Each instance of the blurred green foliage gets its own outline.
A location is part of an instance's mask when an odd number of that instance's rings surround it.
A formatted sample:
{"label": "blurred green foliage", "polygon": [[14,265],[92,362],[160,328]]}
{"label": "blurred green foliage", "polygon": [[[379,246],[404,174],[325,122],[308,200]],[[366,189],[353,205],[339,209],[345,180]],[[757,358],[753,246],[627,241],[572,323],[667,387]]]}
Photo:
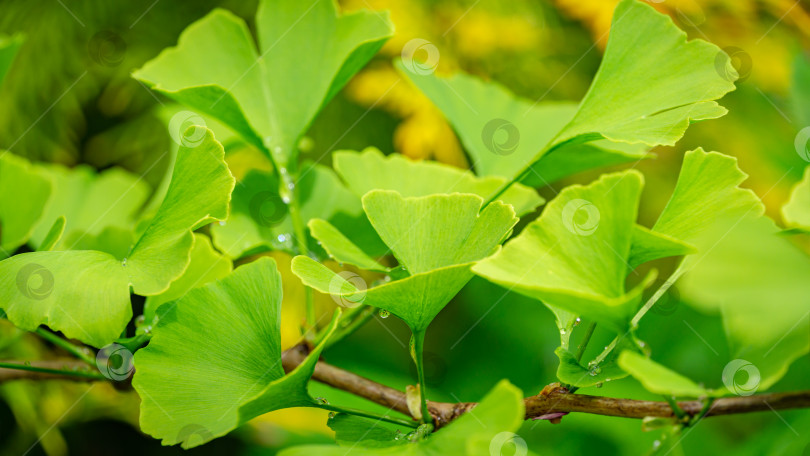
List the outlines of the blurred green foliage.
{"label": "blurred green foliage", "polygon": [[[0,34],[20,34],[26,39],[0,90],[0,148],[34,160],[73,166],[84,164],[101,171],[118,166],[141,177],[157,193],[173,160],[164,111],[174,109],[128,75],[177,39],[181,30],[219,5],[250,21],[257,7],[254,1],[138,2],[7,0],[0,4]],[[348,0],[345,8],[371,7],[391,10],[397,33],[371,65],[326,107],[308,133],[311,142],[305,158],[329,165],[331,151],[376,146],[385,153],[398,152],[464,166],[469,163],[451,129],[429,103],[394,73],[390,61],[412,37],[427,38],[442,50],[441,70],[461,70],[499,82],[526,99],[577,100],[583,95],[599,63],[604,35],[596,2],[543,1],[447,0]],[[730,111],[724,118],[692,127],[676,147],[658,148],[659,159],[637,163],[647,179],[639,221],[650,224],[660,212],[676,179],[683,152],[698,146],[736,156],[751,179],[747,182],[765,202],[769,214],[776,216],[806,166],[792,144],[797,132],[810,123],[810,75],[802,64],[802,48],[807,48],[807,4],[771,1],[724,2],[695,0],[661,4],[692,36],[739,48],[737,64],[744,77],[722,102]],[[188,452],[163,446],[137,430],[137,398],[134,392],[117,392],[108,385],[53,383],[10,383],[0,386],[0,454],[223,454],[270,454],[289,444],[331,442],[323,411],[295,411],[262,418],[227,437]],[[435,400],[476,401],[504,377],[528,394],[535,394],[556,377],[558,336],[552,314],[543,305],[475,277],[436,319],[426,341],[427,383]],[[655,360],[715,387],[729,354],[719,315],[704,315],[682,304],[676,288],[668,293],[666,306],[647,315],[638,336],[654,349]],[[798,410],[724,417],[704,421],[684,434],[682,444],[686,454],[810,455],[810,412]],[[640,421],[572,413],[555,426],[546,421],[526,422],[518,433],[537,454],[645,454],[653,448],[659,432],[640,433]],[[358,332],[325,353],[331,363],[400,389],[414,381],[407,347],[409,330],[400,320],[376,317]],[[31,359],[53,349],[0,320],[0,358]],[[630,379],[582,389],[581,393],[659,400]],[[806,389],[810,371],[810,359],[802,359],[773,389],[779,391]],[[588,182],[605,169],[572,177],[540,191],[549,199],[571,182]],[[233,171],[253,167],[248,154],[236,147],[229,150]],[[598,327],[586,356],[598,353],[612,338],[609,332]],[[368,405],[349,394],[329,390],[329,395],[347,406]],[[290,318],[287,332],[297,331],[295,318]],[[314,396],[328,388],[313,384]]]}

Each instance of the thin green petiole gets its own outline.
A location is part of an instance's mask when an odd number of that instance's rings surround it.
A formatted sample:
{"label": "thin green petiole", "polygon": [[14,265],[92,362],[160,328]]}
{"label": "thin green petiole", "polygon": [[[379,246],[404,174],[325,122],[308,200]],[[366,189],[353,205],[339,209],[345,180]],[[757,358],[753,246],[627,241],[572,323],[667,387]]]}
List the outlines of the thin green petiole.
{"label": "thin green petiole", "polygon": [[419,385],[420,398],[422,414],[422,423],[431,423],[432,418],[427,406],[425,378],[424,371],[423,353],[424,341],[424,330],[418,332],[414,332],[412,338],[412,355],[416,366]]}
{"label": "thin green petiole", "polygon": [[334,412],[343,413],[371,419],[383,421],[394,424],[404,426],[411,428],[418,428],[419,424],[408,420],[376,414],[357,409],[350,408],[346,408],[329,404],[323,404],[318,402],[317,407]]}
{"label": "thin green petiole", "polygon": [[596,322],[590,323],[582,340],[578,346],[577,351],[575,355],[576,360],[580,361],[595,330]]}
{"label": "thin green petiole", "polygon": [[11,363],[5,362],[0,362],[0,368],[14,369],[19,370],[42,373],[49,374],[71,376],[101,380],[106,380],[108,379],[99,373],[90,372],[88,371],[79,371],[55,369],[33,366],[26,364]]}
{"label": "thin green petiole", "polygon": [[92,354],[90,350],[86,348],[77,346],[49,331],[39,327],[34,331],[37,335],[70,353],[92,366],[96,365],[95,358]]}

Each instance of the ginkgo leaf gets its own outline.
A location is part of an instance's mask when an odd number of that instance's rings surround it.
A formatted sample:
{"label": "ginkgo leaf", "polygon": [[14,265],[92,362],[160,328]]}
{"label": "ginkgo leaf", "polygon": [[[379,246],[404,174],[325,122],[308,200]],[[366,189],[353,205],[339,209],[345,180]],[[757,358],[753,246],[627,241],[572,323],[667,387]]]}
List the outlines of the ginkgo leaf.
{"label": "ginkgo leaf", "polygon": [[[376,190],[364,195],[363,202],[365,211],[377,232],[399,261],[407,277],[362,290],[356,284],[308,257],[298,256],[293,260],[292,271],[307,285],[323,293],[344,297],[353,302],[360,302],[386,310],[404,320],[416,334],[424,331],[432,320],[472,277],[470,266],[493,252],[517,221],[512,207],[496,201],[482,210],[483,198],[470,194],[440,194],[421,197],[404,197],[395,191]],[[328,250],[334,251],[334,247],[326,246]]]}
{"label": "ginkgo leaf", "polygon": [[[506,183],[506,179],[494,176],[486,177],[478,177],[470,172],[437,162],[415,161],[398,154],[392,154],[386,157],[376,148],[368,148],[360,153],[345,151],[335,152],[333,156],[334,168],[354,193],[361,196],[372,190],[379,189],[396,191],[406,197],[413,197],[456,192],[476,194],[486,199]],[[500,200],[513,206],[518,216],[528,213],[545,202],[533,189],[516,183],[500,196]]]}
{"label": "ginkgo leaf", "polygon": [[400,63],[399,67],[439,108],[453,125],[470,153],[480,174],[499,174],[512,180],[530,178],[533,173],[542,177],[547,168],[560,169],[540,180],[553,180],[564,176],[561,170],[580,171],[592,167],[638,160],[644,155],[642,148],[625,148],[603,143],[583,149],[576,147],[582,143],[605,139],[617,143],[641,144],[649,146],[675,144],[692,122],[720,117],[727,112],[714,101],[735,88],[724,72],[718,71],[716,61],[731,60],[715,45],[699,40],[687,42],[685,33],[677,28],[670,18],[637,0],[623,0],[617,5],[604,58],[588,92],[578,106],[566,103],[533,103],[519,99],[497,84],[487,84],[464,74],[445,78],[409,71]]}
{"label": "ginkgo leaf", "polygon": [[[236,259],[246,255],[269,250],[292,250],[294,230],[287,203],[279,193],[279,181],[274,173],[251,170],[239,183],[233,192],[232,210],[226,223],[212,226],[211,232],[215,245],[230,257]],[[308,163],[303,168],[297,185],[301,220],[305,223],[311,219],[318,218],[338,222],[348,219],[354,221],[362,216],[362,207],[359,198],[343,186],[340,180],[331,169],[321,165]],[[354,230],[358,229],[356,225],[349,224]]]}
{"label": "ginkgo leaf", "polygon": [[559,308],[604,324],[616,331],[625,330],[640,301],[641,293],[653,276],[649,276],[629,292],[624,291],[639,199],[643,183],[642,177],[638,172],[629,171],[605,176],[587,186],[569,186],[549,203],[539,218],[527,225],[517,237],[509,241],[500,252],[474,266],[473,271],[480,276],[525,295],[541,300],[549,306]]}
{"label": "ginkgo leaf", "polygon": [[224,277],[231,273],[233,266],[231,260],[217,252],[213,247],[208,237],[195,233],[193,247],[190,252],[190,260],[188,266],[181,276],[172,282],[167,290],[160,294],[147,297],[144,306],[143,314],[146,321],[151,321],[156,311],[161,304],[180,298],[194,288],[200,287],[208,283]]}
{"label": "ginkgo leaf", "polygon": [[177,47],[168,49],[133,74],[135,78],[181,103],[223,122],[252,144],[268,152],[278,167],[285,166],[296,151],[298,142],[318,112],[377,51],[394,30],[386,13],[361,11],[338,15],[336,3],[330,0],[262,0],[256,15],[257,44],[253,39],[245,22],[228,11],[218,9],[188,27],[180,36]]}
{"label": "ginkgo leaf", "polygon": [[404,74],[435,104],[453,126],[470,156],[477,174],[484,176],[500,176],[514,181],[531,163],[538,174],[530,177],[533,182],[548,180],[545,184],[576,172],[601,166],[639,160],[645,155],[646,149],[613,150],[616,146],[604,141],[597,145],[562,147],[547,157],[543,157],[549,143],[576,113],[577,105],[571,102],[550,102],[536,103],[518,97],[496,82],[486,82],[461,72],[448,77],[439,77],[432,73],[410,71],[400,60],[396,67]]}
{"label": "ginkgo leaf", "polygon": [[675,188],[669,201],[651,230],[640,227],[635,231],[630,263],[633,267],[644,262],[668,256],[692,254],[680,268],[682,270],[692,263],[699,261],[700,246],[695,243],[704,231],[720,220],[740,219],[747,214],[753,215],[762,213],[764,209],[760,200],[751,190],[740,188],[739,184],[748,176],[739,169],[735,158],[715,152],[706,152],[700,148],[685,153],[681,170]]}
{"label": "ginkgo leaf", "polygon": [[0,83],[1,83],[10,69],[16,55],[22,45],[24,40],[22,35],[6,36],[8,35],[0,35]]}
{"label": "ginkgo leaf", "polygon": [[54,190],[52,196],[45,207],[44,215],[32,235],[32,244],[36,247],[40,244],[55,220],[60,216],[64,216],[66,220],[64,241],[56,248],[73,249],[83,236],[96,236],[109,227],[124,229],[132,229],[135,223],[135,216],[142,207],[150,193],[150,188],[140,177],[118,168],[114,168],[97,173],[88,166],[69,168],[59,165],[41,165],[42,171],[52,181]]}
{"label": "ginkgo leaf", "polygon": [[781,209],[782,217],[785,223],[788,227],[806,230],[810,230],[810,166],[805,169],[804,175],[802,180],[794,186],[788,201]]}
{"label": "ginkgo leaf", "polygon": [[[685,302],[706,312],[722,313],[724,327],[733,357],[753,365],[757,377],[756,386],[761,390],[767,389],[783,376],[792,362],[810,351],[810,334],[807,330],[810,313],[807,300],[810,295],[810,258],[790,242],[768,217],[750,215],[741,219],[719,220],[705,231],[697,243],[707,246],[700,261],[693,263],[679,283],[679,290]],[[732,391],[740,386],[733,382],[725,385]],[[743,391],[750,394],[754,391]]]}
{"label": "ginkgo leaf", "polygon": [[[420,456],[435,455],[488,456],[494,454],[501,454],[501,449],[508,445],[520,445],[520,454],[525,455],[530,454],[523,440],[515,441],[516,432],[524,420],[525,409],[521,391],[506,380],[502,380],[481,400],[472,413],[465,413],[448,425],[421,441],[383,448],[369,448],[361,446],[351,447],[350,454],[360,456],[383,455],[411,455]],[[281,452],[279,456],[307,456],[312,455],[335,456],[346,456],[347,447],[320,445],[308,445],[290,448]],[[369,428],[374,424],[370,421]]]}
{"label": "ginkgo leaf", "polygon": [[[281,278],[274,260],[265,257],[240,267],[224,278],[203,287],[193,289],[176,301],[164,304],[157,311],[158,322],[149,345],[135,353],[133,386],[141,398],[140,426],[143,431],[162,440],[164,445],[182,444],[183,448],[193,447],[225,434],[254,417],[281,408],[317,405],[316,401],[308,394],[307,385],[324,344],[315,347],[304,362],[286,376],[281,363],[280,320],[282,293]],[[337,317],[333,319],[326,336],[336,329]]]}
{"label": "ginkgo leaf", "polygon": [[101,347],[118,337],[132,316],[129,295],[130,286],[138,294],[147,296],[163,293],[187,269],[193,238],[191,231],[213,220],[224,220],[227,216],[228,204],[235,182],[224,161],[224,151],[208,129],[192,126],[186,133],[186,139],[194,139],[195,147],[180,147],[169,188],[161,207],[123,260],[101,251],[55,251],[24,253],[0,262],[0,305],[6,312],[10,321],[20,328],[32,330],[43,324],[90,345]]}
{"label": "ginkgo leaf", "polygon": [[718,71],[716,62],[724,56],[726,64],[730,66],[730,60],[717,46],[702,40],[687,41],[686,33],[677,28],[671,19],[644,2],[636,0],[620,0],[614,12],[610,35],[601,65],[588,91],[573,118],[558,134],[554,144],[597,137],[619,142],[643,143],[649,146],[674,144],[684,133],[691,122],[719,117],[728,112],[714,101],[735,89],[725,72]]}
{"label": "ginkgo leaf", "polygon": [[691,380],[657,363],[644,355],[632,351],[624,350],[619,356],[617,361],[619,366],[642,384],[650,392],[669,396],[686,397],[701,397],[710,396],[711,392],[700,386]]}
{"label": "ginkgo leaf", "polygon": [[[52,194],[52,185],[45,175],[37,168],[24,159],[6,151],[0,151],[0,259],[11,255],[16,248],[26,243],[32,234],[35,226],[43,216],[43,208]],[[49,228],[54,223],[51,221]]]}

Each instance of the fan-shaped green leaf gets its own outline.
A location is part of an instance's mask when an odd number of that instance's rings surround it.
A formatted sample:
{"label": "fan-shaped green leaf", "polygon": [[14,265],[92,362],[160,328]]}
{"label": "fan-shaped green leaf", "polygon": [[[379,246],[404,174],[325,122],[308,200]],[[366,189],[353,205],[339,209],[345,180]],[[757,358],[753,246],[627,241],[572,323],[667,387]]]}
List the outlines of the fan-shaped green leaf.
{"label": "fan-shaped green leaf", "polygon": [[638,353],[626,350],[620,353],[617,361],[620,367],[641,383],[649,392],[670,396],[701,397],[712,395],[709,391],[687,378],[659,364],[647,357]]}
{"label": "fan-shaped green leaf", "polygon": [[598,144],[564,147],[547,157],[543,157],[549,143],[574,115],[577,109],[575,103],[563,102],[534,103],[518,97],[499,84],[492,82],[486,82],[462,72],[449,77],[439,77],[432,73],[422,73],[411,71],[399,61],[396,66],[438,107],[453,126],[471,157],[478,174],[485,176],[500,176],[514,181],[531,163],[538,174],[526,176],[528,180],[544,184],[580,171],[606,165],[635,161],[644,157],[646,149],[640,148],[623,148],[603,140]]}
{"label": "fan-shaped green leaf", "polygon": [[[473,410],[464,414],[449,425],[420,441],[386,448],[374,448],[354,447],[349,451],[353,455],[363,456],[380,455],[409,455],[418,456],[436,455],[489,456],[493,454],[500,454],[501,448],[511,440],[515,446],[520,444],[521,454],[530,454],[522,439],[514,441],[515,434],[524,419],[525,410],[521,391],[504,379],[490,391]],[[338,456],[345,456],[348,448],[336,446],[310,445],[295,447],[282,451],[281,456],[307,456],[311,455]]]}
{"label": "fan-shaped green leaf", "polygon": [[804,175],[802,180],[794,186],[788,201],[781,209],[783,220],[788,227],[810,230],[810,165],[805,170]]}
{"label": "fan-shaped green leaf", "polygon": [[[352,191],[360,197],[374,189],[393,190],[406,197],[413,197],[455,192],[476,194],[484,198],[489,197],[506,183],[506,179],[494,176],[486,177],[477,177],[471,172],[436,162],[414,161],[398,154],[392,154],[386,157],[375,148],[367,148],[361,153],[342,151],[336,152],[333,156],[334,167]],[[532,189],[519,184],[512,186],[500,196],[500,200],[513,206],[518,216],[532,211],[545,201]]]}
{"label": "fan-shaped green leaf", "polygon": [[619,142],[642,143],[649,145],[673,145],[684,133],[691,122],[719,117],[728,112],[714,101],[734,89],[734,84],[727,79],[726,73],[717,69],[718,60],[730,66],[730,60],[717,46],[702,40],[687,41],[686,33],[677,28],[669,17],[656,11],[653,7],[639,0],[620,0],[614,12],[610,35],[603,60],[590,88],[573,118],[558,135],[555,144],[595,137],[600,137]]}
{"label": "fan-shaped green leaf", "polygon": [[637,307],[644,287],[652,278],[648,277],[630,292],[625,292],[625,281],[628,269],[638,203],[643,183],[642,176],[634,170],[605,176],[587,186],[569,186],[549,203],[539,218],[531,223],[515,238],[509,241],[501,251],[474,266],[473,271],[484,278],[541,301],[553,308],[559,308],[605,324],[616,331],[624,331]]}
{"label": "fan-shaped green leaf", "polygon": [[328,0],[262,0],[256,15],[258,46],[254,43],[247,26],[241,19],[224,10],[216,10],[187,28],[180,37],[177,47],[166,50],[135,73],[134,77],[183,104],[220,120],[256,146],[268,152],[278,166],[285,166],[298,143],[317,113],[376,52],[394,30],[386,14],[367,11],[338,15],[335,2]]}
{"label": "fan-shaped green leaf", "polygon": [[[370,221],[407,273],[407,277],[364,290],[359,289],[357,285],[308,257],[300,256],[293,259],[292,270],[307,285],[319,291],[387,310],[405,321],[415,333],[424,330],[438,313],[472,277],[470,266],[493,252],[517,221],[511,207],[496,201],[479,212],[484,199],[472,194],[445,194],[406,198],[394,191],[376,190],[364,195],[363,204]],[[322,238],[327,251],[335,251],[335,247],[328,244],[333,238]]]}
{"label": "fan-shaped green leaf", "polygon": [[[223,435],[258,415],[283,408],[316,404],[307,391],[307,384],[324,344],[316,347],[303,363],[287,376],[283,371],[281,359],[280,324],[282,292],[281,279],[274,260],[265,257],[236,269],[231,275],[200,288],[194,288],[178,300],[162,305],[157,312],[158,322],[149,345],[135,354],[134,361],[136,370],[132,384],[141,397],[141,428],[167,445],[181,443],[184,448],[196,446]],[[338,318],[334,318],[327,333],[334,330]]]}
{"label": "fan-shaped green leaf", "polygon": [[222,220],[227,217],[228,203],[235,182],[224,161],[224,151],[208,129],[191,127],[185,137],[195,140],[196,147],[180,147],[169,189],[160,209],[124,259],[120,260],[108,253],[97,251],[55,251],[24,253],[0,262],[0,305],[6,312],[10,321],[20,328],[32,330],[42,324],[99,348],[117,338],[131,317],[129,294],[130,285],[136,294],[151,295],[163,293],[187,268],[193,241],[191,230],[213,220]]}
{"label": "fan-shaped green leaf", "polygon": [[[36,223],[43,218],[43,209],[52,193],[52,185],[45,175],[37,168],[24,159],[6,151],[0,151],[0,258],[4,258],[12,254],[15,249],[28,241],[32,234]],[[54,223],[52,221],[48,228]]]}

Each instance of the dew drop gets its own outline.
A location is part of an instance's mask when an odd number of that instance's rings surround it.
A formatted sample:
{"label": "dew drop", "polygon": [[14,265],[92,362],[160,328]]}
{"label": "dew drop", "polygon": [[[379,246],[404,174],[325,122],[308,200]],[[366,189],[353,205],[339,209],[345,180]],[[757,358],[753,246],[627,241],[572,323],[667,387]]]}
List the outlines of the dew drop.
{"label": "dew drop", "polygon": [[380,318],[382,318],[384,319],[389,317],[390,316],[390,312],[385,310],[380,310],[379,314]]}
{"label": "dew drop", "polygon": [[602,388],[603,384],[602,382],[599,382],[595,384],[595,387],[598,388]]}
{"label": "dew drop", "polygon": [[661,443],[659,440],[655,440],[653,443],[653,448],[656,449],[659,447],[660,447]]}
{"label": "dew drop", "polygon": [[280,243],[284,243],[287,239],[286,240],[286,235],[282,234],[279,234],[277,237],[277,238]]}
{"label": "dew drop", "polygon": [[219,225],[221,226],[225,226],[226,224],[226,222],[224,221],[219,221]]}
{"label": "dew drop", "polygon": [[581,318],[577,317],[574,323],[574,326],[578,326],[581,322]]}
{"label": "dew drop", "polygon": [[565,335],[566,333],[566,331],[563,327],[561,330],[560,328],[560,333],[561,335]]}
{"label": "dew drop", "polygon": [[286,186],[290,191],[294,190],[295,186],[296,185],[292,182],[288,182]]}
{"label": "dew drop", "polygon": [[290,195],[283,195],[282,198],[281,197],[283,203],[289,205],[291,200],[292,199],[288,196]]}
{"label": "dew drop", "polygon": [[318,397],[314,399],[318,404],[322,405],[326,405],[329,404],[328,400],[322,397]]}
{"label": "dew drop", "polygon": [[127,258],[124,258],[122,261],[122,266],[125,267],[126,267],[127,263]]}
{"label": "dew drop", "polygon": [[337,415],[337,413],[333,411],[329,413],[329,419],[334,419]]}

